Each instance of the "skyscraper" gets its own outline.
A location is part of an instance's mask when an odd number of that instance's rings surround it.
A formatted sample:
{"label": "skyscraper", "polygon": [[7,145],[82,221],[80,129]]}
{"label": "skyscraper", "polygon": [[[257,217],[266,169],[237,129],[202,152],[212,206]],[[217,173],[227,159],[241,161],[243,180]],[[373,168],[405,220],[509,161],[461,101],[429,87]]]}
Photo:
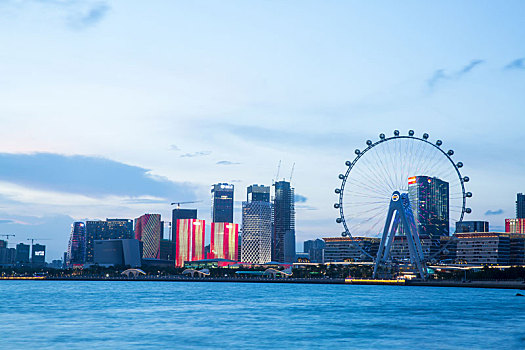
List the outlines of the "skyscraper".
{"label": "skyscraper", "polygon": [[427,235],[433,240],[439,240],[440,236],[449,236],[449,184],[439,179],[426,176],[415,176],[408,179],[408,188],[409,198],[419,236]]}
{"label": "skyscraper", "polygon": [[86,263],[93,263],[94,255],[94,240],[120,239],[134,239],[133,221],[128,219],[106,219],[106,221],[86,221]]}
{"label": "skyscraper", "polygon": [[151,259],[160,259],[160,242],[162,238],[161,214],[144,214],[135,220],[135,239],[143,242],[143,254],[142,258]]}
{"label": "skyscraper", "polygon": [[272,242],[273,246],[272,253],[272,261],[283,262],[291,263],[295,261],[295,221],[294,198],[294,188],[292,188],[290,182],[283,180],[274,183],[275,189],[275,195],[273,205],[273,233]]}
{"label": "skyscraper", "polygon": [[44,267],[45,265],[45,250],[46,246],[45,245],[37,244],[36,243],[32,245],[31,259],[31,263],[32,267]]}
{"label": "skyscraper", "polygon": [[212,222],[221,223],[221,222],[232,223],[233,221],[233,207],[234,185],[224,183],[213,184],[211,189],[212,199]]}
{"label": "skyscraper", "polygon": [[525,196],[523,193],[519,193],[517,194],[516,207],[516,218],[525,218]]}
{"label": "skyscraper", "polygon": [[247,201],[242,203],[242,226],[241,249],[241,261],[251,263],[266,263],[271,261],[272,257],[271,251],[272,249],[272,206],[270,202],[270,188],[266,186],[253,185],[248,187],[247,196]]}
{"label": "skyscraper", "polygon": [[186,209],[176,208],[172,210],[172,220],[171,235],[171,239],[173,243],[173,248],[172,257],[174,258],[176,257],[177,243],[177,239],[176,239],[178,224],[178,220],[185,219],[197,219],[197,209]]}
{"label": "skyscraper", "polygon": [[324,250],[325,246],[325,241],[320,239],[316,239],[314,240],[310,240],[304,241],[303,246],[303,251],[308,254],[308,255],[310,262],[315,263],[323,263]]}
{"label": "skyscraper", "polygon": [[69,243],[68,242],[67,258],[66,262],[67,266],[71,267],[75,265],[79,265],[84,264],[85,260],[86,236],[86,230],[84,222],[74,222],[71,226],[71,231]]}
{"label": "skyscraper", "polygon": [[30,261],[30,245],[22,243],[20,243],[16,245],[16,263],[20,265],[28,264]]}
{"label": "skyscraper", "polygon": [[211,223],[211,233],[210,254],[209,258],[214,259],[222,259],[237,260],[238,248],[238,224],[230,223]]}
{"label": "skyscraper", "polygon": [[205,220],[189,219],[178,219],[176,227],[175,251],[175,265],[180,267],[184,266],[184,261],[195,261],[204,259],[205,231]]}

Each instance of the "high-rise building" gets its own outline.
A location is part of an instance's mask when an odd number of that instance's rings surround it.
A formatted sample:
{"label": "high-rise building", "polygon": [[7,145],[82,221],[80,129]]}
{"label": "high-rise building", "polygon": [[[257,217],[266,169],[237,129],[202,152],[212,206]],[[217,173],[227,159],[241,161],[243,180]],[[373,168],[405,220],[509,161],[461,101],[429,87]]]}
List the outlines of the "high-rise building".
{"label": "high-rise building", "polygon": [[16,253],[16,249],[12,248],[8,248],[8,242],[3,240],[0,240],[0,266],[11,266],[15,264]]}
{"label": "high-rise building", "polygon": [[220,183],[212,185],[211,191],[212,197],[212,222],[221,223],[221,222],[232,223],[233,221],[234,185],[225,183]]}
{"label": "high-rise building", "polygon": [[523,193],[519,193],[517,194],[516,207],[516,218],[525,218],[525,196]]}
{"label": "high-rise building", "polygon": [[456,222],[456,233],[482,232],[489,232],[489,222],[485,221],[462,221],[460,222]]}
{"label": "high-rise building", "polygon": [[290,263],[295,261],[295,221],[294,198],[294,190],[289,182],[282,180],[274,183],[275,191],[275,195],[273,203],[273,222],[272,251],[272,260],[278,262],[284,263],[285,262]]}
{"label": "high-rise building", "polygon": [[174,261],[174,242],[168,239],[162,239],[160,242],[160,259],[163,260],[169,260]]}
{"label": "high-rise building", "polygon": [[31,263],[32,267],[44,267],[45,265],[45,250],[46,246],[45,245],[37,244],[33,244],[32,246],[31,259]]}
{"label": "high-rise building", "polygon": [[214,259],[219,259],[237,260],[238,250],[238,224],[230,223],[211,223],[211,234],[210,253],[209,258]]}
{"label": "high-rise building", "polygon": [[247,189],[247,202],[258,201],[266,202],[270,202],[270,187],[262,185],[255,184],[250,186]]}
{"label": "high-rise building", "polygon": [[162,233],[161,214],[144,214],[135,220],[135,238],[143,243],[143,254],[142,258],[151,259],[160,259],[160,242],[162,238]]}
{"label": "high-rise building", "polygon": [[201,260],[205,258],[204,254],[205,250],[205,221],[196,219],[178,219],[176,227],[177,226],[175,244],[175,265],[180,267],[184,266],[184,262],[191,261]]}
{"label": "high-rise building", "polygon": [[69,241],[68,246],[67,257],[66,262],[67,266],[73,267],[75,265],[79,265],[84,264],[85,260],[86,240],[86,233],[85,224],[82,222],[74,222],[71,226],[71,232]]}
{"label": "high-rise building", "polygon": [[176,237],[178,225],[178,220],[185,219],[197,219],[197,209],[186,209],[176,208],[172,210],[172,220],[171,235],[171,239],[173,243],[173,250],[172,255],[174,258],[176,257],[177,241]]}
{"label": "high-rise building", "polygon": [[449,236],[449,184],[446,182],[434,177],[422,176],[416,176],[408,178],[408,188],[409,198],[418,233],[421,236],[428,235],[430,239],[439,241],[439,236]]}
{"label": "high-rise building", "polygon": [[86,221],[86,253],[85,258],[87,263],[93,263],[94,255],[94,241],[97,240],[120,239],[134,239],[133,220],[125,219],[107,219],[104,221]]}
{"label": "high-rise building", "polygon": [[517,219],[505,219],[505,232],[508,233],[521,234],[525,234],[525,218],[519,218]]}
{"label": "high-rise building", "polygon": [[272,257],[271,251],[272,249],[272,206],[270,202],[270,188],[266,186],[253,185],[248,187],[247,201],[242,203],[242,225],[241,248],[241,261],[249,263],[266,263],[271,261]]}
{"label": "high-rise building", "polygon": [[314,240],[310,240],[304,241],[303,246],[303,251],[308,254],[308,257],[311,263],[323,263],[324,261],[324,255],[325,241],[320,239],[316,239]]}
{"label": "high-rise building", "polygon": [[29,264],[30,260],[30,245],[22,243],[20,243],[16,245],[16,263],[20,265]]}

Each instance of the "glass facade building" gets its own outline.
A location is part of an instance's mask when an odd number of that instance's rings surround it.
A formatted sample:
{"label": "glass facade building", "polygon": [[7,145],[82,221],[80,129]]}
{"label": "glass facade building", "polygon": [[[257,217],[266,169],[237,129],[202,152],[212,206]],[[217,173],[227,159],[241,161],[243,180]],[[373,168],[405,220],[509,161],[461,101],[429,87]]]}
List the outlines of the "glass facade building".
{"label": "glass facade building", "polygon": [[160,259],[160,243],[163,231],[162,229],[161,214],[144,214],[135,220],[135,238],[143,243],[143,258],[152,259]]}
{"label": "glass facade building", "polygon": [[30,245],[22,243],[20,243],[16,245],[16,263],[21,265],[30,263]]}
{"label": "glass facade building", "polygon": [[176,226],[175,253],[175,265],[180,267],[184,266],[184,261],[190,261],[201,260],[205,258],[204,254],[205,248],[205,220],[189,219],[179,219]]}
{"label": "glass facade building", "polygon": [[86,263],[94,263],[94,241],[97,240],[120,239],[134,239],[133,220],[125,219],[107,219],[104,221],[86,221]]}
{"label": "glass facade building", "polygon": [[238,254],[238,224],[230,223],[211,223],[211,239],[209,256],[206,258],[213,259],[220,259],[237,260]]}
{"label": "glass facade building", "polygon": [[173,243],[173,250],[172,254],[173,260],[176,256],[177,242],[176,236],[178,227],[178,220],[185,219],[197,219],[197,209],[186,209],[176,208],[172,210],[172,220],[171,235],[171,239]]}
{"label": "glass facade building", "polygon": [[75,265],[80,265],[84,264],[85,260],[86,244],[86,228],[84,222],[74,222],[71,226],[71,232],[69,241],[68,246],[66,263],[69,268]]}
{"label": "glass facade building", "polygon": [[266,263],[272,261],[272,206],[270,202],[270,188],[266,186],[254,185],[248,187],[247,201],[242,203],[242,224],[241,247],[241,254],[240,261],[250,263]]}
{"label": "glass facade building", "polygon": [[234,185],[229,184],[225,183],[213,184],[211,191],[212,197],[212,222],[220,223],[223,222],[229,223],[233,222],[234,189]]}
{"label": "glass facade building", "polygon": [[520,219],[521,218],[525,218],[525,196],[523,193],[519,193],[517,194],[516,207],[516,218]]}
{"label": "glass facade building", "polygon": [[323,263],[324,261],[324,255],[325,241],[320,239],[315,239],[317,240],[310,240],[304,241],[303,246],[303,251],[308,254],[308,259],[313,263]]}
{"label": "glass facade building", "polygon": [[37,244],[33,244],[32,246],[31,259],[31,265],[34,267],[44,267],[45,265],[45,250],[46,246],[45,245]]}
{"label": "glass facade building", "polygon": [[295,220],[294,197],[294,190],[289,182],[283,180],[274,183],[275,193],[273,204],[273,230],[272,243],[273,247],[272,254],[272,260],[277,262],[286,263],[290,263],[295,261]]}
{"label": "glass facade building", "polygon": [[460,222],[456,222],[456,233],[482,232],[489,232],[489,222],[485,221],[462,221]]}
{"label": "glass facade building", "polygon": [[449,235],[449,184],[446,182],[434,177],[422,176],[416,176],[408,178],[408,190],[409,198],[419,236],[428,236],[433,240],[439,240],[439,237]]}

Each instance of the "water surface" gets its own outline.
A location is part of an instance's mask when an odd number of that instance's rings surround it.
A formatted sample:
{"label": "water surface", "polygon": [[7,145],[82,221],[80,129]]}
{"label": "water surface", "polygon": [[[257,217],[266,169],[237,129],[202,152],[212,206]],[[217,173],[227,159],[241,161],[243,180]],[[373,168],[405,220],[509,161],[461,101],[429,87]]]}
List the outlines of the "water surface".
{"label": "water surface", "polygon": [[311,348],[325,349],[330,348],[405,349],[414,347],[436,349],[474,348],[483,349],[525,349],[525,297],[516,297],[516,290],[383,286],[230,283],[69,281],[0,281],[0,349],[119,349],[226,348],[230,349]]}

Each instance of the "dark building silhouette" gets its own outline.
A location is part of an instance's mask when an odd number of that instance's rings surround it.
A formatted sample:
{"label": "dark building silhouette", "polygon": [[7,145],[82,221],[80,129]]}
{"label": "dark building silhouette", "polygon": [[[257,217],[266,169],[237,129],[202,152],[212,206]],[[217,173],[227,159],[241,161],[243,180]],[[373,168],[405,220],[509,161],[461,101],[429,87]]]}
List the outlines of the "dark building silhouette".
{"label": "dark building silhouette", "polygon": [[86,263],[94,263],[94,241],[97,240],[122,239],[134,239],[133,220],[125,219],[106,219],[106,221],[86,221]]}
{"label": "dark building silhouette", "polygon": [[176,236],[178,225],[178,220],[187,219],[197,219],[197,209],[186,209],[176,208],[172,210],[172,221],[171,236],[171,240],[173,243],[173,250],[171,254],[173,260],[175,260],[176,254]]}
{"label": "dark building silhouette", "polygon": [[517,194],[516,207],[516,218],[525,218],[525,196],[523,193],[519,193]]}
{"label": "dark building silhouette", "polygon": [[66,263],[68,267],[69,266],[84,264],[85,260],[86,242],[86,230],[84,222],[74,222],[71,226],[71,232],[68,247]]}
{"label": "dark building silhouette", "polygon": [[16,263],[20,265],[26,265],[30,263],[30,245],[22,243],[20,243],[16,245]]}
{"label": "dark building silhouette", "polygon": [[439,240],[439,236],[449,236],[449,184],[446,182],[434,177],[422,176],[409,177],[408,187],[409,197],[418,233],[421,236],[427,235],[433,240]]}
{"label": "dark building silhouette", "polygon": [[259,201],[266,202],[270,202],[270,187],[262,185],[255,184],[247,187],[247,202],[254,202]]}
{"label": "dark building silhouette", "polygon": [[314,240],[310,240],[304,241],[303,246],[303,251],[308,254],[308,259],[309,257],[310,262],[317,263],[323,263],[324,261],[324,255],[325,241],[321,239],[316,239]]}
{"label": "dark building silhouette", "polygon": [[175,249],[174,248],[174,242],[168,239],[162,239],[160,242],[160,259],[163,260],[168,260],[174,262],[175,259],[173,254],[174,254]]}
{"label": "dark building silhouette", "polygon": [[272,251],[272,260],[278,262],[285,262],[290,263],[295,261],[295,221],[294,198],[294,191],[289,182],[282,180],[274,183],[275,193],[272,215],[273,220]]}
{"label": "dark building silhouette", "polygon": [[44,267],[45,265],[45,250],[46,246],[45,245],[37,244],[33,244],[32,246],[31,259],[31,263],[32,267]]}
{"label": "dark building silhouette", "polygon": [[223,183],[213,184],[211,189],[212,199],[212,222],[220,223],[224,222],[229,223],[233,223],[234,185]]}
{"label": "dark building silhouette", "polygon": [[485,221],[462,221],[460,222],[456,222],[456,233],[482,232],[489,232],[489,222]]}

